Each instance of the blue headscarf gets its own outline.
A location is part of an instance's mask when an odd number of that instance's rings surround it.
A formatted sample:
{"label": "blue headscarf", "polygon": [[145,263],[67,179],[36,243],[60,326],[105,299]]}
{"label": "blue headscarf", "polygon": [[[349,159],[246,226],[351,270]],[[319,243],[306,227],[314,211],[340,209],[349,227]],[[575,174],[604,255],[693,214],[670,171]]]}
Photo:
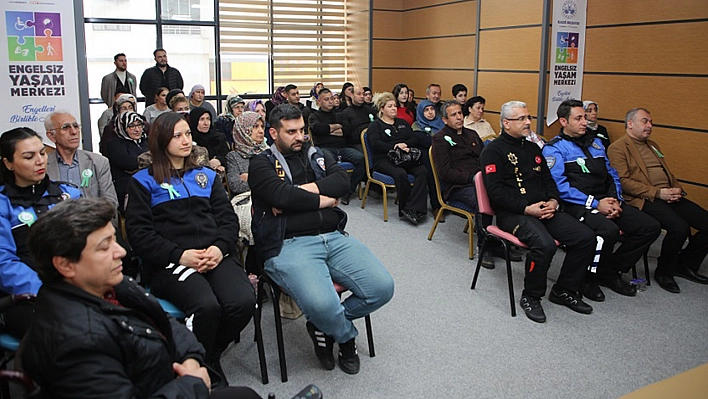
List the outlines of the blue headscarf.
{"label": "blue headscarf", "polygon": [[443,129],[445,125],[440,116],[436,114],[434,120],[429,120],[425,118],[424,113],[424,109],[429,106],[434,107],[434,104],[430,101],[426,99],[421,101],[417,106],[416,119],[417,124],[419,125],[421,129],[425,130],[426,127],[430,127],[431,131],[429,134],[433,134]]}

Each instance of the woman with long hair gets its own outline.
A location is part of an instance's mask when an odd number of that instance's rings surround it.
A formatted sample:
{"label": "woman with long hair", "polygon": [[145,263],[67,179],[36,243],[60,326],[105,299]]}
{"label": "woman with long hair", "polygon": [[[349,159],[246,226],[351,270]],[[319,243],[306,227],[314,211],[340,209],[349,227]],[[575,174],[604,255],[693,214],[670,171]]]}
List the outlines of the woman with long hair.
{"label": "woman with long hair", "polygon": [[352,104],[352,100],[354,89],[354,85],[350,82],[345,82],[342,87],[341,91],[339,95],[340,104],[338,110],[342,111]]}
{"label": "woman with long hair", "polygon": [[397,117],[406,121],[410,125],[412,126],[416,119],[416,110],[409,100],[409,91],[408,86],[404,83],[399,83],[394,86],[392,93],[396,99],[397,113]]}
{"label": "woman with long hair", "polygon": [[192,151],[192,135],[187,121],[178,113],[165,113],[157,118],[151,127],[149,138],[149,146],[152,157],[152,165],[137,172],[129,182],[126,210],[126,224],[129,240],[135,253],[143,259],[143,267],[155,295],[171,302],[185,313],[194,333],[206,350],[205,362],[219,372],[225,378],[219,361],[222,353],[248,323],[254,312],[255,302],[254,291],[236,255],[236,242],[238,237],[239,223],[216,172],[209,168],[196,166],[190,156]]}
{"label": "woman with long hair", "polygon": [[[47,157],[41,138],[33,129],[22,127],[4,132],[0,137],[0,154],[2,161],[0,168],[0,296],[28,294],[36,295],[41,285],[41,281],[34,269],[34,261],[30,255],[27,240],[30,226],[45,212],[59,202],[72,198],[80,198],[81,192],[74,186],[51,181],[46,173]],[[29,327],[32,317],[32,305],[23,305],[15,307],[3,314],[5,325],[4,330],[17,337],[22,337]]]}
{"label": "woman with long hair", "polygon": [[166,99],[169,89],[165,87],[159,87],[155,94],[155,103],[145,108],[143,115],[145,118],[148,125],[152,123],[156,117],[165,112],[167,112],[170,110],[167,103]]}
{"label": "woman with long hair", "polygon": [[[367,136],[371,146],[373,161],[373,169],[379,172],[394,177],[396,189],[398,194],[399,216],[404,217],[415,226],[426,215],[427,169],[418,162],[413,162],[403,165],[394,165],[389,159],[388,153],[393,150],[408,153],[418,145],[418,141],[407,122],[397,117],[396,99],[391,92],[383,92],[374,97],[374,103],[378,111],[378,118],[369,125]],[[412,188],[408,180],[407,174],[413,174],[415,178]]]}

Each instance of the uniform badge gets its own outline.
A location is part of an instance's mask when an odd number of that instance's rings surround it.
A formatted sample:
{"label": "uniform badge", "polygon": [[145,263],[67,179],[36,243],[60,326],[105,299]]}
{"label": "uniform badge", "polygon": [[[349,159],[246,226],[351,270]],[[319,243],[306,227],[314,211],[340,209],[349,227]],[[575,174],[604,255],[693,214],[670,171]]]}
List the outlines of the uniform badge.
{"label": "uniform badge", "polygon": [[71,195],[69,193],[63,192],[61,195],[61,200],[63,201],[71,199]]}
{"label": "uniform badge", "polygon": [[326,170],[325,162],[324,158],[321,157],[316,159],[317,164],[319,165],[322,170]]}
{"label": "uniform badge", "polygon": [[535,159],[536,164],[539,165],[541,164],[542,160],[540,156],[536,156]]}
{"label": "uniform badge", "polygon": [[508,154],[508,159],[513,165],[517,165],[518,163],[518,159],[516,155],[517,154],[511,153]]}
{"label": "uniform badge", "polygon": [[200,172],[195,175],[195,180],[197,184],[198,184],[200,188],[205,189],[208,183],[208,178],[205,172]]}
{"label": "uniform badge", "polygon": [[555,156],[547,156],[545,157],[548,168],[551,169],[553,168],[556,162],[556,160]]}
{"label": "uniform badge", "polygon": [[596,149],[601,150],[600,144],[599,146],[597,143],[593,142],[592,147]]}

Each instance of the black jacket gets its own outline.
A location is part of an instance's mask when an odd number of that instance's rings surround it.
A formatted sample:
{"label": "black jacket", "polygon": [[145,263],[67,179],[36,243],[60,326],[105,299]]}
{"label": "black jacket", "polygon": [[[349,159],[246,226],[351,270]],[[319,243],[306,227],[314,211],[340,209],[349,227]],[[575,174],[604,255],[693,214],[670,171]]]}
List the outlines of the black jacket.
{"label": "black jacket", "polygon": [[147,107],[155,103],[154,97],[156,92],[159,87],[165,87],[169,89],[183,89],[184,85],[183,79],[178,69],[168,66],[163,74],[162,70],[156,65],[145,70],[140,80],[140,91],[145,97],[145,106]]}
{"label": "black jacket", "polygon": [[395,144],[404,143],[411,148],[418,147],[419,141],[418,137],[414,134],[410,126],[403,119],[395,118],[392,126],[378,119],[370,123],[367,133],[368,140],[371,146],[374,166],[380,161],[388,159],[388,151],[392,150]]}
{"label": "black jacket", "polygon": [[111,169],[111,173],[119,204],[119,207],[122,212],[128,184],[132,175],[138,170],[138,156],[143,153],[149,151],[148,140],[144,139],[138,144],[131,140],[127,140],[119,137],[116,137],[106,142],[106,156],[110,163]]}
{"label": "black jacket", "polygon": [[[309,120],[309,128],[316,146],[323,148],[346,148],[351,131],[348,125],[344,124],[342,115],[334,111],[326,112],[320,109],[311,113]],[[343,135],[338,137],[330,133],[330,124],[338,124],[342,125]]]}
{"label": "black jacket", "polygon": [[59,398],[208,398],[208,389],[200,378],[189,376],[176,378],[171,364],[192,358],[202,363],[204,350],[192,333],[165,313],[156,299],[149,295],[129,277],[115,287],[116,298],[123,306],[118,306],[65,282],[46,283],[40,290],[35,303],[35,319],[23,342],[22,363],[25,370],[39,385],[47,397]]}

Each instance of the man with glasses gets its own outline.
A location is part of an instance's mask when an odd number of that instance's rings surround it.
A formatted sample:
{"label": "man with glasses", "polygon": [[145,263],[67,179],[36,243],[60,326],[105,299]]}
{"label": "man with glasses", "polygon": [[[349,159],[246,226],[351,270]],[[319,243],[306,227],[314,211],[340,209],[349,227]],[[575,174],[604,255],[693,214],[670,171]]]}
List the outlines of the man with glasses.
{"label": "man with glasses", "polygon": [[501,109],[500,123],[502,130],[500,136],[485,147],[480,157],[480,165],[490,201],[496,214],[498,227],[512,234],[529,247],[525,264],[524,288],[520,303],[528,318],[539,323],[545,322],[546,317],[540,302],[547,289],[547,273],[557,248],[555,240],[566,246],[566,255],[558,278],[549,295],[549,300],[583,314],[590,314],[593,310],[591,306],[582,301],[580,293],[585,273],[593,258],[595,250],[595,235],[592,230],[560,209],[560,195],[539,147],[525,140],[531,132],[532,118],[525,102],[511,101],[504,104]]}
{"label": "man with glasses", "polygon": [[113,183],[109,162],[105,157],[99,154],[79,149],[81,141],[81,127],[74,116],[66,111],[57,111],[49,114],[44,121],[47,137],[56,145],[56,151],[48,156],[47,173],[51,179],[71,183],[80,188],[83,197],[96,198],[102,197],[108,199],[117,206],[118,204],[116,192]]}

